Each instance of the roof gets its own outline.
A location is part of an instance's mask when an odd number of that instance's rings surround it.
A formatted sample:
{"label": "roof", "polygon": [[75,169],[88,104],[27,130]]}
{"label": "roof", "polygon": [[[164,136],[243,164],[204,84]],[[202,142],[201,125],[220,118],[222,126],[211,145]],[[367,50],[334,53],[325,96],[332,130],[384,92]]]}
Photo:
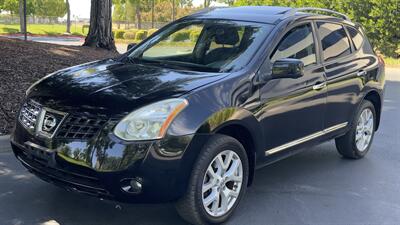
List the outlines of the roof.
{"label": "roof", "polygon": [[244,21],[266,23],[271,24],[275,24],[280,21],[289,17],[294,16],[312,16],[321,15],[314,13],[319,11],[332,13],[347,20],[349,19],[345,15],[329,10],[325,9],[311,8],[292,8],[288,7],[266,6],[243,6],[241,7],[224,7],[210,8],[197,12],[187,17],[189,18],[212,19],[240,20]]}
{"label": "roof", "polygon": [[241,20],[246,21],[268,23],[273,24],[282,18],[286,12],[288,12],[293,8],[287,7],[265,6],[245,6],[241,7],[223,7],[211,8],[203,10],[189,16],[189,18],[201,18],[218,19]]}

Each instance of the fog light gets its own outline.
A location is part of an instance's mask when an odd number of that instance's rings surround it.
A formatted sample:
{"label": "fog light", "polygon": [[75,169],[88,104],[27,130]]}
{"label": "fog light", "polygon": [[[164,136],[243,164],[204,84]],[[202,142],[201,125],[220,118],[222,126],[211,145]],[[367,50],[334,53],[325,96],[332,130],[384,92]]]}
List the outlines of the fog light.
{"label": "fog light", "polygon": [[121,180],[121,186],[122,190],[130,194],[137,194],[141,193],[142,189],[142,179],[140,178],[129,178]]}

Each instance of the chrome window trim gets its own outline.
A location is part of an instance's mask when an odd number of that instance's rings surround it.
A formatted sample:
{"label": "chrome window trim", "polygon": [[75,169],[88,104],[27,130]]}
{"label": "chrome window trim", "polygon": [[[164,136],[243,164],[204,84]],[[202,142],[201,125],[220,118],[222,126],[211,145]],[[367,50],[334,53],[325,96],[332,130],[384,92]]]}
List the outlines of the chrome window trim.
{"label": "chrome window trim", "polygon": [[265,151],[265,155],[268,156],[272,154],[274,154],[289,148],[303,143],[319,137],[327,134],[342,128],[346,127],[348,124],[348,122],[345,122],[325,129],[321,131],[317,132],[307,136],[290,142],[277,147],[273,148],[269,150]]}

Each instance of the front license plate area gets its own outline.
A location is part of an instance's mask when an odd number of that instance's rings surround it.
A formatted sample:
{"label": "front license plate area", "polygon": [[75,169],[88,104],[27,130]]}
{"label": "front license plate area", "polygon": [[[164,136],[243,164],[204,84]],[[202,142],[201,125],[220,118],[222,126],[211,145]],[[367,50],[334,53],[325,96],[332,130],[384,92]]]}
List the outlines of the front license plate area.
{"label": "front license plate area", "polygon": [[40,146],[30,142],[26,142],[25,145],[28,155],[31,159],[35,158],[41,161],[49,166],[51,166],[55,164],[55,151],[53,151],[44,147]]}

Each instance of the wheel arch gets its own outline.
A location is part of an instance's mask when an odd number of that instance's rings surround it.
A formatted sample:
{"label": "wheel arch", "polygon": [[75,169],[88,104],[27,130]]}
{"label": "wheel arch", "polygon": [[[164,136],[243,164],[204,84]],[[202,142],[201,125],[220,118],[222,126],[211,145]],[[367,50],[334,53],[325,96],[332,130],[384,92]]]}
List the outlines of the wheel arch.
{"label": "wheel arch", "polygon": [[241,143],[245,150],[247,154],[249,165],[249,176],[248,185],[249,187],[252,183],[254,179],[256,159],[256,155],[255,144],[254,139],[250,131],[245,127],[239,124],[238,124],[232,123],[234,124],[229,124],[220,128],[215,131],[215,133],[220,134],[226,135],[236,139],[237,140]]}
{"label": "wheel arch", "polygon": [[382,100],[381,96],[377,90],[369,90],[371,91],[367,92],[363,99],[363,100],[367,100],[371,102],[374,106],[376,114],[376,126],[375,130],[378,130],[380,123],[381,116],[382,110]]}
{"label": "wheel arch", "polygon": [[252,113],[244,109],[240,108],[228,108],[212,115],[206,122],[198,132],[206,132],[212,134],[221,134],[229,136],[234,138],[242,144],[246,151],[248,157],[250,170],[249,171],[249,178],[248,185],[250,186],[254,179],[254,177],[258,153],[262,151],[263,141],[262,130],[259,122]]}

